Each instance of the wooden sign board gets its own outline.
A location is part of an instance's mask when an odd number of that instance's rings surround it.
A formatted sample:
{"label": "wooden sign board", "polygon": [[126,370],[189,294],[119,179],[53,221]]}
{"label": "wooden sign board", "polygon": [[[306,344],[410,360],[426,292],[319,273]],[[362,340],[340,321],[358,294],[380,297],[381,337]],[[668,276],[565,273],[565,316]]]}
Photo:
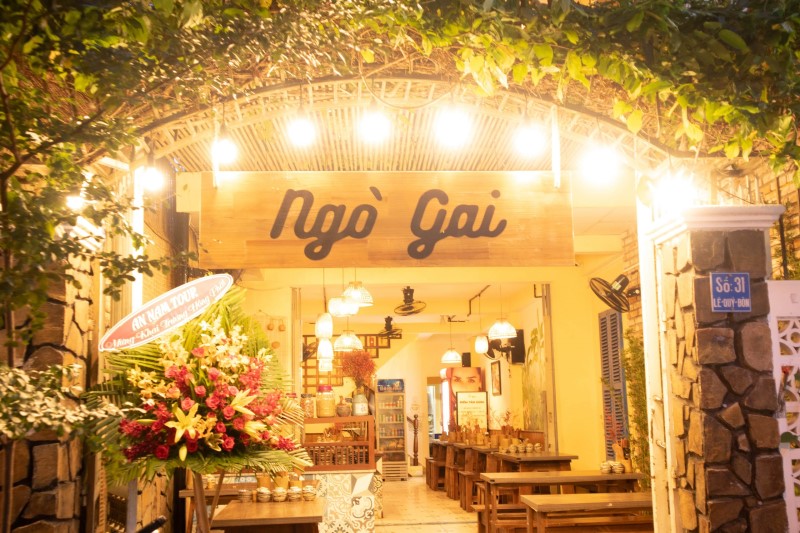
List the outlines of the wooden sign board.
{"label": "wooden sign board", "polygon": [[216,269],[274,267],[407,266],[560,266],[574,264],[571,196],[568,180],[556,189],[550,172],[220,172],[215,187],[211,172],[201,173],[200,240],[200,263],[203,268]]}

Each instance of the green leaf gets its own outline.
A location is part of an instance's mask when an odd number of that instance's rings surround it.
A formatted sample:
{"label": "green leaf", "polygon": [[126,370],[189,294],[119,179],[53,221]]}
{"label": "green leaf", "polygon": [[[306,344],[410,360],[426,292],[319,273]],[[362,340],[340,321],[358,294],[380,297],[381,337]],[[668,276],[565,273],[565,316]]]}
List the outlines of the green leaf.
{"label": "green leaf", "polygon": [[626,122],[629,131],[635,134],[641,130],[643,123],[643,112],[639,109],[634,109],[627,118]]}
{"label": "green leaf", "polygon": [[749,51],[749,48],[744,40],[736,33],[728,29],[721,29],[718,35],[719,39],[729,46],[737,50],[742,51]]}
{"label": "green leaf", "polygon": [[174,0],[153,0],[153,4],[154,8],[158,11],[166,14],[170,14],[174,7]]}
{"label": "green leaf", "polygon": [[740,149],[739,144],[736,140],[732,140],[725,144],[724,151],[727,158],[732,159],[739,157]]}
{"label": "green leaf", "polygon": [[554,53],[552,47],[548,44],[536,44],[533,48],[536,56],[539,60],[542,65],[548,65],[552,64]]}
{"label": "green leaf", "polygon": [[745,138],[741,140],[741,155],[746,162],[749,158],[750,153],[751,154],[753,146],[753,142],[752,138]]}
{"label": "green leaf", "polygon": [[568,72],[571,78],[576,79],[576,80],[583,76],[582,69],[582,63],[580,58],[575,52],[571,51],[567,54],[566,60],[566,64]]}
{"label": "green leaf", "polygon": [[368,63],[373,63],[375,59],[375,57],[374,52],[370,49],[361,49],[360,52],[363,59]]}
{"label": "green leaf", "polygon": [[578,33],[572,30],[563,30],[564,34],[567,38],[571,44],[577,44],[579,40]]}
{"label": "green leaf", "polygon": [[638,30],[641,25],[644,18],[644,11],[637,11],[632,18],[628,20],[625,27],[628,32],[633,32]]}
{"label": "green leaf", "polygon": [[528,69],[527,65],[523,63],[516,63],[512,69],[512,76],[514,83],[522,84],[525,79]]}
{"label": "green leaf", "polygon": [[616,100],[613,106],[612,115],[615,118],[619,118],[633,110],[632,106],[629,102],[622,100]]}

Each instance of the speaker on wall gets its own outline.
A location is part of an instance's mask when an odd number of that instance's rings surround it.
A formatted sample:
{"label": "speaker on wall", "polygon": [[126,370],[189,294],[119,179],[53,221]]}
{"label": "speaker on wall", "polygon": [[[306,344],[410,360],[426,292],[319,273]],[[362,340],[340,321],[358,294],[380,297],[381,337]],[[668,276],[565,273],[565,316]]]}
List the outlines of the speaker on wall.
{"label": "speaker on wall", "polygon": [[462,367],[470,367],[471,365],[471,352],[463,352],[462,355]]}
{"label": "speaker on wall", "polygon": [[517,329],[517,337],[514,339],[512,339],[512,347],[510,361],[513,364],[524,364],[526,352],[524,342],[524,335],[522,329]]}

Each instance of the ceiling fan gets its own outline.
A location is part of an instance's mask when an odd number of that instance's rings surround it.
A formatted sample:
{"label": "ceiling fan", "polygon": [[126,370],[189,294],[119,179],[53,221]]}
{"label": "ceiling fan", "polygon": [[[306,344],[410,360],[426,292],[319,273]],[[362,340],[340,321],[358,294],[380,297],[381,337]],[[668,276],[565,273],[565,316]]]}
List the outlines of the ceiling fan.
{"label": "ceiling fan", "polygon": [[611,283],[601,278],[591,278],[590,283],[590,287],[595,294],[607,305],[611,308],[621,313],[630,311],[630,304],[627,298],[640,294],[640,290],[638,287],[627,290],[625,290],[629,283],[629,279],[624,274],[620,274]]}
{"label": "ceiling fan", "polygon": [[393,326],[392,321],[393,320],[391,316],[387,316],[384,320],[385,320],[385,325],[384,329],[380,331],[377,335],[391,339],[402,339],[402,329],[397,328]]}
{"label": "ceiling fan", "polygon": [[419,313],[425,309],[427,304],[425,302],[414,300],[414,290],[409,286],[402,289],[403,295],[403,304],[394,309],[395,313],[401,316],[407,316]]}

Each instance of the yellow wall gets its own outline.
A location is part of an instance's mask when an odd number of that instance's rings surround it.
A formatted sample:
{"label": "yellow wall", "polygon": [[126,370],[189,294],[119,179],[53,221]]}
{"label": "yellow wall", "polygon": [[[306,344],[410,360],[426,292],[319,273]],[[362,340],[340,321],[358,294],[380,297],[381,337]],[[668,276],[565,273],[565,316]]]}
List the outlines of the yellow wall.
{"label": "yellow wall", "polygon": [[[610,280],[622,271],[621,259],[602,256],[581,258],[578,266],[558,268],[525,268],[481,270],[482,279],[495,279],[496,283],[530,281],[530,290],[507,296],[511,304],[505,311],[512,324],[525,330],[527,349],[532,317],[529,312],[534,282],[549,283],[552,297],[552,345],[555,370],[554,380],[556,396],[555,415],[557,419],[558,451],[580,456],[573,464],[573,469],[592,469],[605,459],[603,441],[602,387],[600,373],[598,314],[607,308],[589,289],[589,279],[594,276]],[[434,332],[431,325],[395,324],[403,329],[403,340],[392,342],[392,350],[382,350],[378,364],[378,378],[400,378],[405,379],[407,414],[413,416],[412,406],[417,406],[420,422],[420,458],[427,455],[427,417],[426,388],[427,377],[439,377],[441,355],[451,346],[447,323],[439,324]],[[266,310],[270,314],[291,316],[291,271],[276,274],[271,284],[288,286],[285,290],[262,291],[257,283],[248,293],[248,311]],[[508,408],[516,415],[515,423],[521,424],[522,402],[521,365],[510,365],[502,361],[503,394],[495,397],[487,386],[490,410],[500,415]],[[459,352],[472,351],[473,337],[478,330],[474,323],[454,324],[452,345]],[[428,269],[454,282],[468,278],[475,274],[475,269]],[[472,366],[483,366],[485,377],[489,375],[489,360],[473,353]],[[351,330],[378,331],[374,324],[360,327],[351,320]],[[451,309],[463,310],[466,302],[454,301]],[[484,316],[483,325],[486,330],[495,317]],[[305,271],[301,277],[312,279],[319,275]],[[313,332],[313,326],[303,324],[307,334]],[[548,411],[553,412],[553,406],[548,405]]]}

